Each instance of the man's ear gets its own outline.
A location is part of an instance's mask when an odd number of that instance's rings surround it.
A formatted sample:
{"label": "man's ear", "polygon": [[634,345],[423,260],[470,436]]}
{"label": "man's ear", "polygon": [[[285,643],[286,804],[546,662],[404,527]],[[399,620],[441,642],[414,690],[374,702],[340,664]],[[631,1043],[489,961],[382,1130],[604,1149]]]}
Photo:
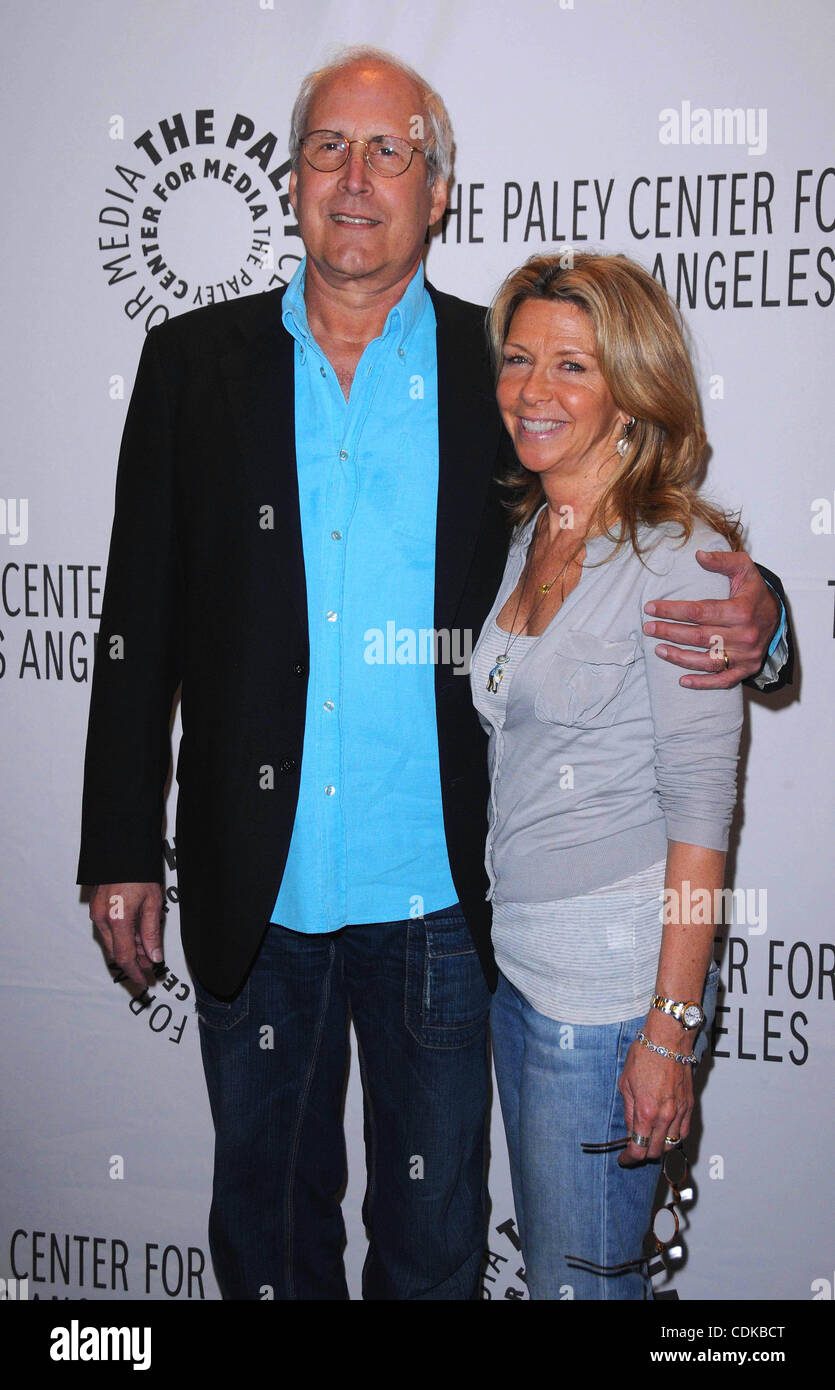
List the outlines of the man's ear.
{"label": "man's ear", "polygon": [[288,197],[291,206],[295,214],[297,205],[296,200],[297,174],[293,169],[290,174],[288,189]]}
{"label": "man's ear", "polygon": [[437,178],[430,189],[430,209],[428,223],[430,227],[434,225],[444,213],[448,200],[449,186],[446,180]]}

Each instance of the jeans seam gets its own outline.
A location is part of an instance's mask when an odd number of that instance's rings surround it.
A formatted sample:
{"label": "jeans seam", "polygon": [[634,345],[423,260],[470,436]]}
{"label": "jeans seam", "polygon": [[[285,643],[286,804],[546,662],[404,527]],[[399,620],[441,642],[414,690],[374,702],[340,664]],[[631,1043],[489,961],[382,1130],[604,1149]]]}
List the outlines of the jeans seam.
{"label": "jeans seam", "polygon": [[377,1128],[372,1095],[368,1080],[361,1041],[355,1025],[355,1031],[362,1089],[367,1108],[371,1141],[371,1153],[366,1155],[367,1169],[367,1187],[370,1243],[373,1247],[374,1236],[373,1209],[376,1190],[377,1166]]}
{"label": "jeans seam", "polygon": [[331,941],[329,949],[331,959],[323,982],[322,1005],[317,1023],[312,1054],[301,1092],[289,1159],[286,1205],[286,1270],[288,1293],[291,1300],[295,1297],[295,1285],[293,1267],[294,1223],[293,1196],[298,1153],[306,1103],[308,1098],[320,1050],[325,1018],[330,1001],[331,987],[331,977],[335,956],[335,945]]}
{"label": "jeans seam", "polygon": [[[603,1157],[603,1205],[604,1219],[602,1225],[602,1247],[600,1264],[605,1268],[609,1264],[609,1180],[610,1164],[617,1161],[617,1155],[608,1154]],[[612,1101],[608,1123],[606,1139],[611,1138],[614,1127],[615,1111],[620,1094],[616,1078],[612,1096]],[[625,1023],[621,1023],[618,1034],[616,1055],[617,1071],[617,1079],[621,1071],[620,1059],[624,1036]],[[608,1281],[603,1278],[603,1297],[608,1299]]]}

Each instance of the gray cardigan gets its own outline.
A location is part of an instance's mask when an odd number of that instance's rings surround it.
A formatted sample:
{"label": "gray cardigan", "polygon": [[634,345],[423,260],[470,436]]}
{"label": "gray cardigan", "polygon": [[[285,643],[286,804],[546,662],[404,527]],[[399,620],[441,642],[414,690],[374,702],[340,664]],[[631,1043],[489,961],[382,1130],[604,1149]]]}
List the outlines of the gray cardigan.
{"label": "gray cardigan", "polygon": [[498,902],[544,902],[569,897],[617,882],[665,857],[668,839],[724,850],[733,809],[742,707],[741,689],[698,691],[678,685],[683,671],[653,654],[659,639],[642,634],[643,605],[651,599],[727,598],[728,579],[700,568],[694,556],[697,549],[728,550],[725,540],[702,527],[682,546],[678,527],[667,525],[638,533],[642,545],[652,544],[640,560],[627,543],[613,560],[599,564],[615,547],[605,536],[589,540],[581,578],[538,641],[517,643],[511,648],[507,704],[486,690],[485,674],[500,654],[485,646],[485,634],[519,580],[535,517],[512,542],[501,586],[473,654],[471,678],[474,702],[488,736],[491,789],[486,860],[491,896]]}

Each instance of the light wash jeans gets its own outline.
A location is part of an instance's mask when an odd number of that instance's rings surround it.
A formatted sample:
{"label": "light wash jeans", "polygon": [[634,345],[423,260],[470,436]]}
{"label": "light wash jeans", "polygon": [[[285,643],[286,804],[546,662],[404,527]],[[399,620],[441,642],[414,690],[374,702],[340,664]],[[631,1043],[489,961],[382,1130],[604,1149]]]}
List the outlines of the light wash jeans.
{"label": "light wash jeans", "polygon": [[[535,1300],[639,1300],[652,1298],[651,1284],[642,1254],[660,1173],[660,1162],[649,1162],[627,1170],[618,1165],[619,1150],[607,1153],[587,1152],[584,1147],[626,1137],[623,1103],[617,1084],[630,1047],[646,1015],[622,1022],[597,1025],[570,1025],[553,1020],[536,1011],[502,974],[491,1010],[494,1061],[508,1146],[516,1215],[530,1296]],[[693,1049],[700,1058],[705,1050],[714,1013],[719,972],[714,963],[709,971],[702,1004],[708,1018]],[[608,1275],[578,1267],[577,1260],[604,1268],[632,1262],[628,1271]]]}

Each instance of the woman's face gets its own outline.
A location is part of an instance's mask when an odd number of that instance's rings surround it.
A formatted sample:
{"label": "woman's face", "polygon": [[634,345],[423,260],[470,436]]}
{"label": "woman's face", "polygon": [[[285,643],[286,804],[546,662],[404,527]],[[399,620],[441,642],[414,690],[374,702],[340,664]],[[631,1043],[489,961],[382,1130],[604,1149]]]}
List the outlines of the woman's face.
{"label": "woman's face", "polygon": [[588,313],[572,303],[532,299],[522,302],[512,318],[503,350],[503,362],[497,386],[497,403],[521,464],[530,471],[567,481],[595,473],[602,481],[618,460],[615,444],[629,415],[617,408],[597,361],[593,325]]}

